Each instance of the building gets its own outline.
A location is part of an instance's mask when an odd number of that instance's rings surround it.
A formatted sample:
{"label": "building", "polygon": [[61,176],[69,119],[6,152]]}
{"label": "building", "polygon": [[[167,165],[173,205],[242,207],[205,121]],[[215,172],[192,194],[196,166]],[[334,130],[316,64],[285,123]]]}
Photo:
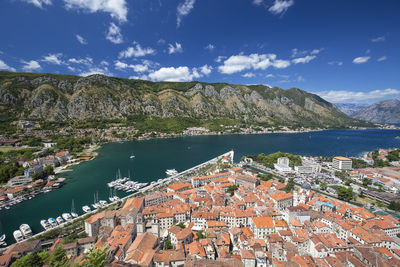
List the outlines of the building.
{"label": "building", "polygon": [[287,165],[276,163],[275,162],[274,167],[278,172],[283,173],[288,173],[292,172],[292,169]]}
{"label": "building", "polygon": [[351,159],[339,156],[335,157],[334,156],[332,163],[333,168],[337,169],[338,170],[351,170],[352,168],[352,161]]}
{"label": "building", "polygon": [[191,181],[194,188],[199,187],[205,185],[214,180],[221,178],[225,178],[229,177],[232,173],[233,172],[221,172],[223,173],[219,173],[211,175],[199,177],[192,177]]}
{"label": "building", "polygon": [[250,227],[255,236],[255,238],[260,239],[265,239],[267,235],[272,234],[274,231],[274,225],[272,217],[266,216],[262,216],[264,217],[252,217],[250,220]]}
{"label": "building", "polygon": [[285,157],[281,157],[277,159],[277,164],[281,164],[289,166],[290,161],[289,158]]}

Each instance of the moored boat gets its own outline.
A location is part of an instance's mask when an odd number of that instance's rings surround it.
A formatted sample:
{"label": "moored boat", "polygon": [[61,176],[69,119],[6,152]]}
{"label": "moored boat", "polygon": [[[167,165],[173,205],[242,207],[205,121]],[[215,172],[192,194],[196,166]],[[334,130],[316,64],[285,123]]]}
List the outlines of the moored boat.
{"label": "moored boat", "polygon": [[32,231],[29,225],[27,224],[22,224],[19,228],[25,238],[28,238],[32,236]]}
{"label": "moored boat", "polygon": [[91,211],[91,210],[89,206],[86,205],[82,207],[82,210],[86,213],[92,212]]}
{"label": "moored boat", "polygon": [[64,221],[62,217],[60,216],[59,215],[56,219],[57,223],[60,224],[64,223]]}
{"label": "moored boat", "polygon": [[58,224],[56,220],[57,219],[51,218],[50,219],[49,217],[48,222],[51,226],[52,227],[56,227]]}
{"label": "moored boat", "polygon": [[14,240],[15,238],[16,242],[20,242],[24,240],[24,238],[21,231],[19,230],[17,230],[13,232]]}

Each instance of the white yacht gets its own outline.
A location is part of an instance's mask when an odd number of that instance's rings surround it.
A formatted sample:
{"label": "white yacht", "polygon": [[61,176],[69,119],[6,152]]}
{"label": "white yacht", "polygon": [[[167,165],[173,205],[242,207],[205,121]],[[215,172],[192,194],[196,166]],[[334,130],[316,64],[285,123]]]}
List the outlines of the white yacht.
{"label": "white yacht", "polygon": [[103,200],[100,200],[99,203],[101,207],[103,207],[107,205],[108,204],[107,201]]}
{"label": "white yacht", "polygon": [[173,176],[179,173],[177,171],[176,169],[168,169],[167,168],[166,173],[168,176]]}
{"label": "white yacht", "polygon": [[89,206],[86,205],[82,207],[82,210],[86,213],[92,212],[91,211],[91,210]]}
{"label": "white yacht", "polygon": [[57,219],[51,218],[50,219],[49,217],[48,222],[51,226],[52,227],[56,227],[58,224],[56,220]]}
{"label": "white yacht", "polygon": [[16,242],[20,242],[23,241],[24,238],[21,231],[19,230],[17,230],[13,232],[13,235],[16,241]]}
{"label": "white yacht", "polygon": [[57,223],[60,224],[64,223],[64,221],[62,217],[60,216],[59,215],[56,219]]}
{"label": "white yacht", "polygon": [[46,220],[41,220],[40,223],[42,227],[46,230],[48,230],[50,227],[51,229],[51,227],[50,223]]}
{"label": "white yacht", "polygon": [[62,216],[62,217],[65,221],[69,221],[73,219],[72,218],[71,214],[67,213],[63,213]]}
{"label": "white yacht", "polygon": [[32,231],[29,225],[27,224],[22,224],[19,228],[25,238],[28,238],[32,236]]}
{"label": "white yacht", "polygon": [[4,233],[0,238],[0,242],[3,242],[5,240],[6,236]]}
{"label": "white yacht", "polygon": [[133,154],[131,154],[130,159],[136,158],[135,157],[135,155]]}

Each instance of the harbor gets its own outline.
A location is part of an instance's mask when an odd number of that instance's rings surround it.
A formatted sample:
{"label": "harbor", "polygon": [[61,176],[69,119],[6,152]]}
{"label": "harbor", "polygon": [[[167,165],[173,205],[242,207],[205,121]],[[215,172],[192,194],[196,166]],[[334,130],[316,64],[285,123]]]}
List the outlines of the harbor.
{"label": "harbor", "polygon": [[[93,210],[87,205],[83,206],[82,208],[84,212],[82,215],[78,215],[75,211],[74,206],[74,201],[72,202],[71,213],[64,213],[56,218],[43,219],[39,222],[43,228],[41,232],[34,234],[28,224],[22,224],[18,229],[13,232],[13,236],[16,242],[20,242],[38,237],[47,232],[77,221],[84,218],[85,216],[97,213],[100,210],[108,209],[111,205],[120,205],[127,199],[139,193],[144,193],[158,187],[166,185],[173,181],[184,180],[190,175],[194,175],[201,169],[206,166],[212,164],[216,164],[218,160],[225,159],[233,163],[234,151],[230,151],[183,171],[179,173],[177,171],[171,172],[171,170],[167,170],[166,173],[169,176],[153,182],[149,185],[146,183],[142,183],[143,186],[133,193],[122,198],[114,197],[110,203],[104,200],[99,200],[94,197],[94,203],[92,204]],[[116,183],[111,182],[112,188],[123,181],[130,181],[128,177],[120,178],[120,172],[115,181]],[[0,244],[3,244],[3,247],[7,245],[2,239],[6,239],[4,234],[0,239]],[[110,188],[110,182],[106,185]]]}
{"label": "harbor", "polygon": [[[67,178],[65,185],[61,188],[44,194],[39,194],[34,198],[14,205],[8,209],[0,210],[0,236],[6,234],[5,243],[10,244],[14,243],[13,233],[22,224],[27,223],[31,228],[33,233],[38,233],[44,231],[40,221],[58,217],[65,213],[70,213],[72,200],[74,200],[75,209],[79,216],[83,214],[82,206],[88,206],[92,209],[95,193],[99,199],[109,202],[110,190],[107,184],[115,180],[116,174],[120,168],[122,177],[130,176],[132,181],[149,184],[144,189],[159,184],[160,177],[166,177],[166,170],[176,169],[180,174],[181,179],[185,179],[187,172],[179,172],[183,170],[188,170],[202,162],[208,161],[212,157],[233,149],[235,150],[234,161],[238,162],[242,156],[261,153],[269,153],[281,151],[297,154],[326,156],[346,153],[347,156],[356,156],[366,151],[370,151],[379,147],[388,148],[400,146],[400,141],[394,138],[400,135],[400,130],[333,130],[320,132],[288,134],[245,135],[203,136],[174,138],[170,139],[158,139],[120,143],[112,143],[104,145],[99,151],[99,155],[96,159],[70,167],[69,171],[61,173],[63,177]],[[136,193],[120,190],[115,190],[115,195],[122,199]],[[129,158],[134,154],[135,158]]]}

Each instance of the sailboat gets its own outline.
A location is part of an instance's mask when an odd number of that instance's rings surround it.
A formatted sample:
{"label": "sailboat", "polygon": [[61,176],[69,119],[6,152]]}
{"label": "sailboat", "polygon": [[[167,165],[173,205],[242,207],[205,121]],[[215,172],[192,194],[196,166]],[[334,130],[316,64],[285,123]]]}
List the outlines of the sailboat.
{"label": "sailboat", "polygon": [[95,209],[99,208],[99,204],[97,202],[96,194],[94,194],[94,202],[91,206]]}
{"label": "sailboat", "polygon": [[110,192],[109,197],[110,202],[114,202],[113,190],[110,188]]}
{"label": "sailboat", "polygon": [[79,215],[75,212],[74,203],[74,199],[72,199],[71,214],[73,218],[79,217],[77,216]]}

